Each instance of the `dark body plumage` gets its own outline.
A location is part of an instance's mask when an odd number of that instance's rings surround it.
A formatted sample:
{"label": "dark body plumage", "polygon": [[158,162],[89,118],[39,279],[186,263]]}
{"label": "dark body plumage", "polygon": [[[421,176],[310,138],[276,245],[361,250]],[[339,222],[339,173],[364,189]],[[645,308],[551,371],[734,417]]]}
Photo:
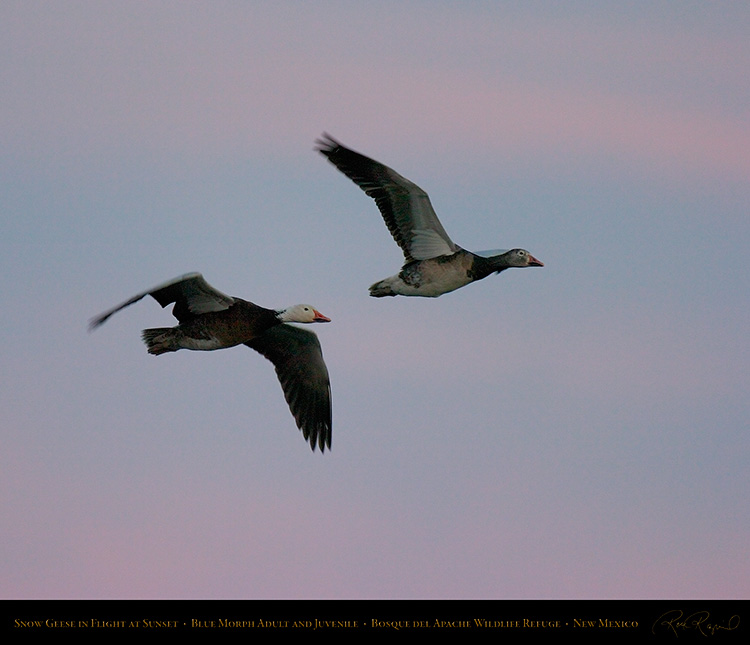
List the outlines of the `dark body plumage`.
{"label": "dark body plumage", "polygon": [[317,334],[285,323],[290,322],[330,322],[310,305],[298,305],[279,311],[268,309],[242,299],[225,295],[209,285],[199,273],[191,273],[172,280],[140,294],[92,319],[89,327],[93,329],[104,323],[114,313],[150,295],[163,307],[174,303],[173,314],[180,324],[171,328],[155,328],[143,330],[142,336],[150,354],[157,355],[182,349],[210,351],[243,344],[257,351],[273,363],[287,402],[299,428],[314,451],[317,444],[321,451],[331,447],[332,419],[330,382]]}
{"label": "dark body plumage", "polygon": [[544,266],[525,249],[473,253],[458,246],[450,238],[434,212],[427,193],[418,186],[383,164],[345,147],[327,134],[317,142],[319,151],[375,201],[391,234],[404,253],[405,263],[398,274],[377,282],[370,287],[370,295],[376,297],[401,295],[412,296],[436,297],[511,267]]}

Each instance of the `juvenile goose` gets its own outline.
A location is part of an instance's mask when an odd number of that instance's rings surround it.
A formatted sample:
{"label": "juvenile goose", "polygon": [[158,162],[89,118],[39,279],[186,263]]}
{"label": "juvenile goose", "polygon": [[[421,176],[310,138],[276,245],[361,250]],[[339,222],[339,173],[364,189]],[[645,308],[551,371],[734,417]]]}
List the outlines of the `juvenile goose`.
{"label": "juvenile goose", "polygon": [[434,212],[427,193],[410,181],[383,164],[345,147],[325,133],[322,139],[317,140],[317,150],[375,201],[391,234],[404,253],[405,263],[398,274],[377,282],[370,287],[370,296],[377,297],[402,295],[411,296],[436,297],[512,267],[544,266],[525,249],[479,252],[475,253],[462,249],[451,240]]}
{"label": "juvenile goose", "polygon": [[175,302],[172,314],[180,321],[176,327],[143,329],[142,336],[150,354],[156,355],[181,349],[200,350],[215,350],[244,344],[260,353],[273,363],[287,402],[299,428],[314,451],[317,444],[322,452],[331,447],[332,427],[331,400],[329,377],[316,334],[284,323],[296,322],[303,323],[331,322],[311,305],[297,305],[278,311],[264,308],[242,299],[225,295],[208,284],[200,273],[189,273],[155,287],[91,319],[90,330],[97,328],[116,312],[150,295],[163,307]]}

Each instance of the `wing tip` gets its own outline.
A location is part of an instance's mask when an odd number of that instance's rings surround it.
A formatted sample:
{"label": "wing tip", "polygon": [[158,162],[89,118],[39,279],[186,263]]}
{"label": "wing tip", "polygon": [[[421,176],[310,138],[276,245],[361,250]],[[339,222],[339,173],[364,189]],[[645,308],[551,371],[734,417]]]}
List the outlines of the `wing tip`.
{"label": "wing tip", "polygon": [[111,314],[107,313],[90,318],[88,322],[87,328],[89,333],[93,332],[93,331],[99,327],[108,319]]}
{"label": "wing tip", "polygon": [[324,428],[315,428],[307,433],[303,432],[305,438],[309,443],[312,451],[315,452],[317,447],[322,455],[324,454],[327,446],[329,452],[331,451],[332,433],[330,424],[325,424]]}
{"label": "wing tip", "polygon": [[339,148],[343,147],[341,143],[335,139],[329,134],[327,132],[323,132],[320,138],[315,140],[315,151],[319,152],[328,158]]}

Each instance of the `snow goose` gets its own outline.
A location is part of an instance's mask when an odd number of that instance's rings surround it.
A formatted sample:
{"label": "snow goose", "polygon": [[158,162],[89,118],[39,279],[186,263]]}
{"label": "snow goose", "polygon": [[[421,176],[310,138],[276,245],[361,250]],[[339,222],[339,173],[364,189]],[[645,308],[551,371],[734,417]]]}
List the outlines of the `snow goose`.
{"label": "snow goose", "polygon": [[176,327],[143,329],[142,336],[150,354],[157,355],[182,349],[210,351],[243,344],[257,351],[273,363],[287,402],[299,428],[314,451],[317,444],[322,452],[331,447],[332,427],[331,398],[329,377],[316,334],[284,323],[306,323],[331,322],[311,305],[297,305],[281,310],[271,310],[241,299],[223,294],[208,284],[200,273],[189,273],[150,289],[90,320],[90,330],[97,328],[116,312],[150,295],[163,307],[175,302],[172,313],[179,323]]}
{"label": "snow goose", "polygon": [[404,253],[405,263],[398,274],[377,282],[370,287],[370,296],[377,297],[402,295],[411,296],[436,297],[511,267],[544,266],[525,249],[472,252],[463,249],[452,241],[444,229],[432,207],[427,193],[418,186],[386,166],[346,147],[325,133],[322,139],[317,140],[317,150],[375,201],[391,234]]}

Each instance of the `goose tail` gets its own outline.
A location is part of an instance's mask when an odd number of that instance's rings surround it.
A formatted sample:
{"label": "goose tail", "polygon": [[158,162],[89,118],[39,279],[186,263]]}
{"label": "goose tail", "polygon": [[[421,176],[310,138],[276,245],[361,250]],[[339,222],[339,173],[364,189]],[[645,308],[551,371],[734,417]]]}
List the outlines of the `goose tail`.
{"label": "goose tail", "polygon": [[142,331],[142,338],[148,349],[148,353],[155,355],[173,351],[180,349],[176,342],[174,328],[150,328]]}
{"label": "goose tail", "polygon": [[369,287],[370,296],[377,297],[395,296],[398,294],[393,290],[390,279],[386,279],[375,283]]}

